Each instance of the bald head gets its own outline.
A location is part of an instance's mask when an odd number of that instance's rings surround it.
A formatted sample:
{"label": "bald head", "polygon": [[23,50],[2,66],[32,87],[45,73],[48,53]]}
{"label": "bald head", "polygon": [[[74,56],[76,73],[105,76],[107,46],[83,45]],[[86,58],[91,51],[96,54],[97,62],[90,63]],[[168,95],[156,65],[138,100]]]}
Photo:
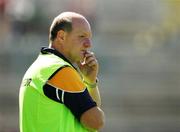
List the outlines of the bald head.
{"label": "bald head", "polygon": [[80,14],[73,12],[64,12],[60,14],[56,17],[54,19],[50,27],[49,36],[49,38],[50,42],[54,41],[55,37],[56,39],[57,33],[60,29],[61,30],[68,32],[71,32],[73,27],[72,28],[73,19],[85,19],[83,20],[87,21],[85,17]]}

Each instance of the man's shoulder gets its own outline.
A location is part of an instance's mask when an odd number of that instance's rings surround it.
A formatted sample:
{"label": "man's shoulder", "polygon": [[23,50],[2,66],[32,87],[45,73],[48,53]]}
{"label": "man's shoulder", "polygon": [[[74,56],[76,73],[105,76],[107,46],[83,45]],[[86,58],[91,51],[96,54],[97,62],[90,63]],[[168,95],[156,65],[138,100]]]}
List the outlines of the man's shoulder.
{"label": "man's shoulder", "polygon": [[81,77],[77,71],[72,67],[68,66],[62,68],[47,82],[54,85],[59,88],[64,90],[73,92],[73,91],[75,92],[84,90],[86,86],[85,86]]}

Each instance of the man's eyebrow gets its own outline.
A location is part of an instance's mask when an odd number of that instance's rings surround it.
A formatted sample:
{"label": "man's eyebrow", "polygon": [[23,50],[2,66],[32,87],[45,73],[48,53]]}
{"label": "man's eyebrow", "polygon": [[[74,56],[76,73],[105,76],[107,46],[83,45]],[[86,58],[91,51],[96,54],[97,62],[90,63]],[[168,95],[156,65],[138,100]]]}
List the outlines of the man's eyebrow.
{"label": "man's eyebrow", "polygon": [[82,32],[82,34],[87,36],[92,37],[92,33],[88,32]]}

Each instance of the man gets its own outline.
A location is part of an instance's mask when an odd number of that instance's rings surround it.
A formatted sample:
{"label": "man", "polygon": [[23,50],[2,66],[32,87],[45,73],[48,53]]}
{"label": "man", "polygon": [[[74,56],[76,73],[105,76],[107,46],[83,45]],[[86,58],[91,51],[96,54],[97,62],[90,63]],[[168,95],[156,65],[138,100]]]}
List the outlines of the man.
{"label": "man", "polygon": [[55,18],[50,28],[49,38],[50,42],[49,47],[43,47],[37,59],[29,68],[23,78],[20,90],[19,98],[20,110],[20,131],[23,132],[83,132],[96,131],[102,128],[104,121],[104,112],[100,109],[101,101],[97,83],[97,78],[99,66],[95,56],[90,50],[92,45],[91,40],[92,35],[90,25],[83,15],[72,12],[64,12]]}

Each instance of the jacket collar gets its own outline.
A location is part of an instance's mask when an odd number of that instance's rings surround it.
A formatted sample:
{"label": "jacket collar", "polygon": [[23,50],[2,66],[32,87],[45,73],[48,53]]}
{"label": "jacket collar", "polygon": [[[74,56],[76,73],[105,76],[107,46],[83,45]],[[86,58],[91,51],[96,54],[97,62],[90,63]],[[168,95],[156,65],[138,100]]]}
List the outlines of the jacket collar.
{"label": "jacket collar", "polygon": [[49,54],[50,53],[55,55],[67,62],[76,69],[70,61],[63,55],[59,52],[53,48],[46,47],[42,47],[41,49],[41,53],[44,54]]}

